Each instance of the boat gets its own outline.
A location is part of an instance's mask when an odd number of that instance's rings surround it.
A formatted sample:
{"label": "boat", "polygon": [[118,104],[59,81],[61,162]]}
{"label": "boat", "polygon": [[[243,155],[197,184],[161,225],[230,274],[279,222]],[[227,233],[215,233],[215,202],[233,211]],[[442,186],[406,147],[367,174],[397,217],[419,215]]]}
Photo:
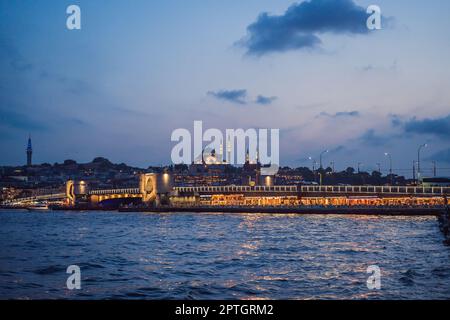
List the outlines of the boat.
{"label": "boat", "polygon": [[32,211],[44,211],[49,210],[49,208],[47,204],[37,204],[27,207],[27,210]]}

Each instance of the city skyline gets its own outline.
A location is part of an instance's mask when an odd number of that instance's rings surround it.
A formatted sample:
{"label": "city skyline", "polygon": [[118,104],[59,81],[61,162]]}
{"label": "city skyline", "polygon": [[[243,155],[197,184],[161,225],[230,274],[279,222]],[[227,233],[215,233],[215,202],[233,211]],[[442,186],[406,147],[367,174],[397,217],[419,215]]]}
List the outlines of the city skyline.
{"label": "city skyline", "polygon": [[[435,1],[425,4],[402,1],[377,1],[383,13],[383,29],[367,32],[340,21],[319,21],[313,26],[286,26],[306,29],[315,41],[303,43],[294,38],[278,44],[273,37],[267,44],[259,41],[267,24],[289,18],[289,14],[320,14],[320,8],[329,8],[331,1],[313,1],[314,9],[306,9],[297,1],[250,1],[243,5],[236,2],[218,3],[199,2],[162,4],[137,1],[131,7],[119,1],[110,6],[104,2],[79,1],[83,22],[81,30],[69,31],[65,27],[67,1],[56,4],[44,1],[29,5],[1,1],[0,64],[3,71],[0,77],[1,95],[0,149],[4,150],[0,165],[16,165],[24,162],[24,142],[30,131],[33,138],[34,163],[59,162],[69,158],[83,163],[101,155],[115,162],[144,167],[149,165],[170,164],[170,133],[177,128],[191,128],[193,120],[202,119],[208,127],[232,128],[266,127],[280,129],[280,161],[282,165],[311,167],[310,157],[318,157],[322,150],[331,150],[324,158],[324,163],[334,162],[338,171],[362,162],[368,171],[379,163],[384,170],[390,165],[383,153],[391,153],[395,169],[412,168],[418,146],[428,142],[428,148],[422,151],[423,167],[430,169],[434,160],[443,168],[450,162],[449,139],[450,117],[448,113],[450,96],[445,87],[450,77],[449,61],[450,45],[442,40],[450,23],[444,16],[450,5],[447,1]],[[367,1],[341,1],[343,12],[359,12],[371,4]],[[268,12],[267,19],[260,18],[262,12]]]}
{"label": "city skyline", "polygon": [[[321,169],[326,170],[330,169],[334,172],[343,172],[351,168],[355,170],[355,172],[368,173],[378,172],[387,176],[393,174],[402,177],[416,179],[418,171],[417,160],[413,160],[413,168],[393,168],[391,156],[388,152],[383,155],[391,162],[384,167],[379,162],[374,164],[368,165],[358,161],[356,165],[350,164],[341,164],[337,170],[336,165],[336,161],[322,162],[322,156],[331,152],[328,149],[323,151],[316,157],[309,157],[309,164],[296,166],[291,166],[280,164],[280,168],[286,167],[294,169],[299,168],[307,168],[313,171]],[[449,172],[450,168],[438,166],[436,161],[431,161],[431,168],[421,160],[421,170],[423,177],[430,177],[445,176],[445,174],[437,174]],[[31,135],[29,135],[26,150],[25,148],[26,158],[25,163],[3,166],[6,167],[34,166],[50,164],[58,164],[58,162],[46,162],[36,163],[32,162],[32,158],[33,150],[31,146]],[[162,168],[177,165],[172,163],[161,164],[150,164],[143,166],[133,166],[142,169],[154,167],[158,167]],[[97,159],[103,159],[110,160],[102,155],[98,155],[93,158],[84,162],[88,163]],[[61,161],[61,163],[76,161],[74,163],[82,163],[70,157]],[[215,160],[214,164],[227,164],[225,157],[223,162],[218,162]],[[190,162],[184,165],[199,164],[198,160]],[[231,166],[240,167],[244,164],[234,163]],[[429,146],[424,144],[419,147],[421,148]],[[249,158],[248,149],[245,158]],[[208,159],[204,164],[209,164]],[[204,154],[210,156],[208,152]],[[212,155],[214,156],[214,149]]]}

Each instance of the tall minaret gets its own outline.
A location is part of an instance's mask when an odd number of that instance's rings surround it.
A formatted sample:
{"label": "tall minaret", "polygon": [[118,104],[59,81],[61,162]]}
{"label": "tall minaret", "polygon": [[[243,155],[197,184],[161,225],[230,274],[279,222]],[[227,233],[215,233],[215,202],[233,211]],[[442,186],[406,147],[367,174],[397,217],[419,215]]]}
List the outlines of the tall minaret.
{"label": "tall minaret", "polygon": [[223,140],[221,140],[220,143],[219,156],[218,158],[221,164],[225,163],[224,162],[224,155]]}
{"label": "tall minaret", "polygon": [[31,137],[29,134],[27,149],[26,148],[27,160],[27,166],[32,166],[32,148]]}
{"label": "tall minaret", "polygon": [[226,149],[227,147],[227,155],[226,160],[228,164],[232,164],[234,163],[234,159],[231,159],[231,142],[230,135],[228,135],[227,138]]}

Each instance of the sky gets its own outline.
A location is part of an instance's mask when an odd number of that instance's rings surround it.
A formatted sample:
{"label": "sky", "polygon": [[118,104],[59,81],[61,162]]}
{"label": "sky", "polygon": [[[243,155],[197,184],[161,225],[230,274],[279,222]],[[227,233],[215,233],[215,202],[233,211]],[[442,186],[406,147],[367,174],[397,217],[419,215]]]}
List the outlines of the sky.
{"label": "sky", "polygon": [[[72,159],[85,163],[98,156],[140,167],[171,164],[170,154],[175,143],[170,140],[172,131],[178,128],[193,130],[193,120],[202,120],[204,128],[232,129],[243,128],[280,128],[280,163],[291,166],[311,166],[310,156],[317,159],[323,150],[330,150],[323,158],[324,165],[334,161],[337,171],[360,163],[363,170],[374,170],[378,163],[386,174],[389,164],[385,152],[391,153],[396,173],[410,175],[419,144],[427,143],[428,147],[422,150],[422,168],[431,174],[432,160],[437,162],[438,174],[450,176],[450,35],[450,2],[446,0],[417,1],[397,0],[315,0],[299,1],[271,0],[167,1],[123,0],[55,1],[51,0],[19,1],[0,0],[0,166],[25,164],[28,134],[33,138],[33,163],[52,163]],[[382,13],[382,30],[368,30],[365,26],[368,5],[379,5]],[[68,30],[66,8],[74,3],[81,8],[81,30]]]}

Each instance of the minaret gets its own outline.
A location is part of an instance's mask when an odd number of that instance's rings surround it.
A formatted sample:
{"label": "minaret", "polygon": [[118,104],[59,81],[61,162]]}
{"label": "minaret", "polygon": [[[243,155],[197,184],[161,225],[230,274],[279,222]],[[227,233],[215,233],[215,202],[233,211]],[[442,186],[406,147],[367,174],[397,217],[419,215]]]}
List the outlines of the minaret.
{"label": "minaret", "polygon": [[233,164],[234,160],[235,159],[231,159],[231,144],[230,135],[228,135],[227,138],[226,149],[227,147],[227,155],[226,160],[228,164]]}
{"label": "minaret", "polygon": [[259,146],[256,151],[256,164],[259,164]]}
{"label": "minaret", "polygon": [[222,165],[224,162],[223,144],[223,140],[221,140],[220,143],[219,156],[219,160]]}
{"label": "minaret", "polygon": [[26,148],[27,160],[27,166],[32,166],[32,149],[31,136],[29,136],[28,141],[27,150]]}

